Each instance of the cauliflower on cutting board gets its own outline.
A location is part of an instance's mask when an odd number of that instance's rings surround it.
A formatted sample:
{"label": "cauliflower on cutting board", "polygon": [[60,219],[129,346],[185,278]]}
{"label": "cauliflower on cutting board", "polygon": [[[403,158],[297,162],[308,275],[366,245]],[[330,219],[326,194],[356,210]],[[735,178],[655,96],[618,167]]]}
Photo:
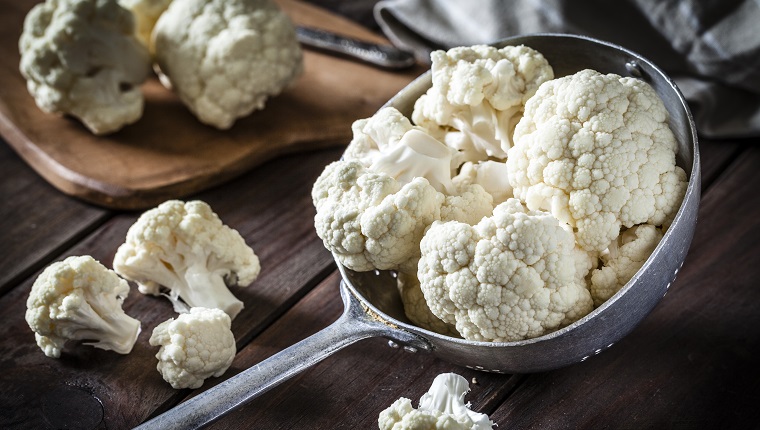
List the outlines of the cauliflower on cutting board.
{"label": "cauliflower on cutting board", "polygon": [[483,45],[458,47],[445,51],[434,51],[431,55],[432,87],[416,101],[412,115],[413,122],[457,150],[457,158],[460,162],[485,160],[491,157],[504,160],[512,143],[512,131],[520,118],[526,100],[532,96],[540,84],[554,78],[553,70],[541,53],[527,46],[508,46],[499,48]]}
{"label": "cauliflower on cutting board", "polygon": [[143,114],[143,97],[139,87],[150,73],[150,57],[147,50],[135,37],[133,15],[114,0],[48,0],[35,6],[27,15],[19,42],[19,50],[21,55],[20,72],[26,80],[28,90],[41,110],[50,113],[68,114],[80,120],[92,133],[100,135],[114,132],[138,120]]}
{"label": "cauliflower on cutting board", "polygon": [[236,120],[264,107],[267,99],[278,94],[300,76],[303,70],[302,52],[291,21],[271,0],[184,0],[172,2],[156,23],[153,32],[155,56],[162,80],[174,90],[185,105],[204,123],[222,129],[229,129]]}
{"label": "cauliflower on cutting board", "polygon": [[[136,282],[142,294],[163,295],[170,299],[178,312],[186,312],[189,307],[204,307],[221,309],[233,318],[243,309],[243,303],[230,292],[227,285],[249,286],[260,273],[260,260],[237,231],[223,224],[207,203],[200,201],[183,202],[178,200],[170,200],[142,214],[128,231],[125,243],[118,248],[113,263],[114,270],[126,279]],[[168,292],[163,294],[165,288]]]}
{"label": "cauliflower on cutting board", "polygon": [[426,393],[421,396],[418,409],[414,409],[410,399],[402,397],[380,413],[378,419],[378,426],[380,430],[491,430],[495,425],[486,414],[476,412],[470,409],[469,403],[465,403],[464,398],[469,389],[469,385],[466,379],[458,374],[450,373],[445,373],[437,376]]}
{"label": "cauliflower on cutting board", "polygon": [[668,113],[656,92],[642,80],[585,70],[576,74],[546,82],[526,104],[524,116],[515,129],[514,146],[509,150],[507,162],[509,181],[516,197],[525,202],[530,209],[550,211],[557,219],[577,229],[577,242],[584,250],[602,252],[620,233],[621,228],[643,223],[658,225],[668,224],[674,216],[684,196],[687,184],[687,175],[675,162],[677,141],[668,124]]}
{"label": "cauliflower on cutting board", "polygon": [[188,313],[180,314],[176,319],[172,318],[156,326],[149,340],[151,346],[161,346],[156,356],[158,360],[157,368],[165,381],[169,383],[176,389],[201,387],[206,378],[222,376],[232,363],[236,353],[235,339],[231,329],[231,319],[226,313],[218,309],[194,307]]}
{"label": "cauliflower on cutting board", "polygon": [[573,233],[548,213],[528,210],[516,199],[510,199],[495,208],[492,217],[485,218],[475,226],[455,222],[433,223],[422,239],[418,273],[422,291],[432,313],[445,322],[455,325],[458,332],[467,340],[506,342],[538,337],[572,323],[592,310],[592,299],[585,285],[577,281],[587,275],[575,273],[584,264],[578,264]]}
{"label": "cauliflower on cutting board", "polygon": [[140,321],[128,316],[122,309],[122,305],[129,292],[129,287],[126,281],[94,259],[90,256],[73,256],[50,265],[38,276],[33,285],[27,301],[26,321],[34,333],[38,345],[48,357],[58,358],[67,340],[82,340],[84,344],[107,350],[112,350],[121,354],[128,354],[132,349],[140,332]]}

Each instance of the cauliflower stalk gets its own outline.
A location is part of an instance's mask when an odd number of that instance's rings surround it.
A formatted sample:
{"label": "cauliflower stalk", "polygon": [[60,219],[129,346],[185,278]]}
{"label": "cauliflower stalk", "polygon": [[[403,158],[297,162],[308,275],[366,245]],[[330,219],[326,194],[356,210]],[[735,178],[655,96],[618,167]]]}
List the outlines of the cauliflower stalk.
{"label": "cauliflower stalk", "polygon": [[270,0],[185,0],[172,2],[156,23],[153,31],[155,55],[162,81],[175,90],[182,101],[202,122],[221,129],[228,129],[239,118],[263,108],[267,99],[278,94],[295,80],[303,71],[302,51],[297,41],[294,27],[288,17]]}
{"label": "cauliflower stalk", "polygon": [[485,218],[475,226],[454,222],[433,224],[422,239],[418,275],[423,293],[432,313],[445,322],[455,325],[458,332],[467,340],[506,342],[536,337],[570,324],[592,310],[592,299],[585,285],[577,281],[586,275],[576,273],[578,265],[573,233],[548,213],[528,210],[517,199],[510,199],[495,208],[492,217]]}
{"label": "cauliflower stalk", "polygon": [[135,25],[132,13],[118,5],[117,0],[48,0],[35,6],[27,15],[19,42],[19,50],[21,55],[20,70],[27,83],[27,88],[39,108],[48,113],[68,114],[79,119],[89,130],[98,135],[114,132],[138,120],[142,116],[144,102],[139,87],[150,73],[150,57],[147,50],[135,37]]}
{"label": "cauliflower stalk", "polygon": [[157,368],[165,381],[169,383],[176,389],[201,387],[206,378],[222,376],[232,363],[236,352],[236,346],[234,336],[231,330],[231,319],[226,313],[218,309],[194,307],[188,313],[180,314],[176,319],[172,318],[155,327],[149,341],[151,346],[161,346],[156,356],[158,360]]}
{"label": "cauliflower stalk", "polygon": [[587,251],[603,251],[619,236],[621,228],[643,223],[666,225],[672,220],[685,193],[687,182],[685,171],[675,164],[677,141],[668,124],[668,113],[659,97],[649,85],[637,79],[586,70],[545,83],[526,104],[524,116],[515,130],[514,145],[509,151],[507,162],[509,178],[516,197],[525,202],[530,209],[550,211],[557,219],[577,229],[577,243]]}
{"label": "cauliflower stalk", "polygon": [[121,306],[130,291],[126,281],[94,259],[90,256],[73,256],[52,264],[43,270],[34,283],[27,301],[26,321],[34,333],[38,345],[47,357],[60,358],[61,351],[68,340],[82,340],[84,344],[126,355],[132,350],[141,328],[139,321],[126,315]]}
{"label": "cauliflower stalk", "polygon": [[418,410],[413,408],[410,399],[401,397],[379,414],[378,425],[380,430],[491,430],[495,425],[486,414],[478,413],[471,410],[468,403],[464,403],[464,397],[469,390],[469,385],[466,379],[458,374],[446,373],[436,376],[429,390],[420,398]]}
{"label": "cauliflower stalk", "polygon": [[170,200],[142,214],[134,225],[130,227],[125,242],[118,249],[113,262],[114,270],[127,279],[136,282],[143,294],[162,295],[162,289],[168,289],[167,295],[178,312],[186,312],[188,307],[204,307],[221,309],[233,318],[243,309],[243,303],[230,292],[228,285],[247,286],[255,280],[260,271],[259,259],[237,231],[225,225],[206,203],[201,201],[184,202],[176,200]]}

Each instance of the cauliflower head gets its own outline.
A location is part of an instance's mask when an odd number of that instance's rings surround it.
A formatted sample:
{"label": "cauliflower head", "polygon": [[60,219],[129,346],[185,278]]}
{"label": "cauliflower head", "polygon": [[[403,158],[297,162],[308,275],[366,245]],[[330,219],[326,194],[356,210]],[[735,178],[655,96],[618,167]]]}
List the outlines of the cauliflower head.
{"label": "cauliflower head", "polygon": [[48,0],[35,6],[26,17],[19,43],[21,73],[26,80],[29,93],[33,96],[38,107],[45,112],[67,114],[77,118],[92,132],[99,135],[114,132],[142,117],[144,100],[139,87],[150,73],[150,57],[147,50],[135,37],[135,23],[131,13],[120,6],[116,0]]}
{"label": "cauliflower head", "polygon": [[168,293],[164,295],[170,299],[178,312],[186,312],[188,307],[204,307],[222,309],[233,319],[245,305],[228,290],[228,285],[249,286],[260,273],[260,260],[237,231],[223,224],[207,203],[200,201],[183,202],[178,200],[170,200],[142,214],[128,231],[125,243],[118,248],[113,262],[114,270],[122,276],[138,284],[140,292],[144,294],[161,295],[162,289],[168,289]]}
{"label": "cauliflower head", "polygon": [[414,409],[410,399],[402,397],[397,400],[390,406],[381,412],[378,418],[378,425],[380,430],[491,430],[495,425],[486,414],[478,413],[471,410],[468,403],[464,403],[464,398],[469,389],[469,385],[466,379],[458,374],[450,373],[445,373],[437,376],[434,380],[428,392],[421,397],[418,409]]}
{"label": "cauliflower head", "polygon": [[312,191],[312,199],[316,209],[315,226],[317,234],[323,241],[326,248],[332,252],[344,266],[355,271],[386,270],[416,270],[416,261],[419,256],[419,242],[426,228],[435,220],[439,219],[444,196],[433,188],[426,179],[419,177],[403,185],[388,175],[371,171],[359,162],[341,160],[329,164],[315,182]]}
{"label": "cauliflower head", "polygon": [[577,229],[577,242],[584,250],[602,252],[619,235],[621,226],[630,227],[643,223],[662,225],[671,222],[686,191],[687,181],[686,172],[675,164],[677,141],[668,124],[668,113],[655,91],[642,80],[587,70],[543,84],[526,105],[524,115],[515,130],[513,147],[509,150],[507,162],[509,181],[516,197],[525,202],[530,209],[550,211],[559,220]]}
{"label": "cauliflower head", "polygon": [[37,344],[48,357],[58,358],[67,340],[81,340],[87,345],[124,354],[131,352],[141,329],[139,321],[126,315],[121,306],[130,291],[126,281],[94,259],[90,256],[73,256],[47,266],[35,281],[28,298],[25,318],[30,328],[34,331]]}
{"label": "cauliflower head", "polygon": [[231,330],[231,319],[226,313],[218,309],[194,307],[188,313],[180,314],[176,319],[172,318],[156,326],[149,340],[151,346],[161,346],[156,356],[158,360],[157,368],[165,381],[169,383],[176,389],[201,387],[206,378],[221,376],[229,368],[236,354],[235,338]]}
{"label": "cauliflower head", "polygon": [[202,122],[221,129],[229,129],[236,120],[264,107],[267,99],[280,93],[303,72],[303,57],[291,20],[270,0],[184,0],[173,2],[158,20],[153,30],[155,56],[163,82],[168,82],[183,102]]}
{"label": "cauliflower head", "polygon": [[131,11],[134,16],[136,24],[136,36],[145,47],[152,53],[154,52],[152,41],[152,31],[158,19],[161,15],[168,7],[172,0],[118,0],[121,6]]}
{"label": "cauliflower head", "polygon": [[431,55],[432,87],[416,101],[412,117],[414,123],[428,130],[432,134],[458,151],[457,161],[474,161],[485,160],[491,157],[502,159],[506,158],[508,149],[512,146],[512,135],[514,128],[521,116],[525,102],[535,93],[540,84],[554,78],[553,70],[541,53],[525,46],[510,46],[499,48],[481,45],[458,47],[445,51],[434,51]]}
{"label": "cauliflower head", "polygon": [[457,222],[433,223],[422,239],[418,273],[422,291],[432,313],[445,322],[455,325],[457,330],[465,339],[481,341],[515,341],[539,336],[572,323],[592,310],[592,299],[584,283],[578,282],[582,277],[577,271],[587,264],[578,262],[579,254],[575,252],[573,233],[549,213],[528,210],[516,199],[510,199],[494,208],[493,216],[483,219],[475,226]]}
{"label": "cauliflower head", "polygon": [[602,267],[592,271],[590,281],[590,290],[595,306],[601,305],[624,286],[643,265],[652,253],[664,235],[657,227],[647,224],[641,224],[625,231],[615,240],[611,244],[609,248],[600,254],[600,259],[603,263]]}

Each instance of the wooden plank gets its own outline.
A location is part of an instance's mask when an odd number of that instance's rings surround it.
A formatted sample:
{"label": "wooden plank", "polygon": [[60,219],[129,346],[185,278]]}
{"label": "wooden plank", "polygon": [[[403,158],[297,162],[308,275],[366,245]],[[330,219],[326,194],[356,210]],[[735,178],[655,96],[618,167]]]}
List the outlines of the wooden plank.
{"label": "wooden plank", "polygon": [[0,141],[0,171],[3,175],[3,179],[0,183],[0,198],[3,202],[0,206],[0,241],[3,245],[2,258],[0,258],[0,295],[12,288],[25,277],[39,268],[39,264],[62,250],[101,223],[110,215],[106,211],[66,197],[47,184],[32,171],[4,142]]}
{"label": "wooden plank", "polygon": [[721,141],[701,139],[699,144],[701,153],[702,175],[702,193],[714,182],[739,155],[742,152],[746,145],[739,141]]}
{"label": "wooden plank", "polygon": [[759,274],[760,236],[756,221],[760,216],[760,201],[756,196],[760,181],[760,148],[746,145],[743,153],[708,190],[701,203],[700,218],[690,254],[670,292],[647,319],[630,335],[606,352],[583,363],[552,372],[531,376],[493,415],[508,428],[744,428],[755,427],[760,415],[758,408],[760,371],[757,358],[760,354],[760,317],[756,305],[760,299],[757,281]]}
{"label": "wooden plank", "polygon": [[[78,415],[72,412],[72,419],[91,420],[100,410],[98,404],[102,404],[103,425],[111,429],[130,428],[142,421],[156,410],[176,402],[187,393],[171,389],[155,369],[157,349],[147,343],[154,326],[175,315],[167,299],[140,295],[134,285],[124,307],[128,314],[142,321],[142,331],[133,351],[125,356],[88,347],[67,346],[60,360],[46,358],[35,344],[33,335],[24,321],[25,302],[34,279],[30,278],[0,299],[0,314],[4,315],[4,323],[0,329],[0,414],[0,428],[15,427],[46,428],[46,393],[76,390],[81,396],[68,394],[59,398],[64,410],[76,411],[76,404],[92,404]],[[310,289],[328,272],[333,263],[313,229],[313,209],[308,191],[325,164],[339,157],[339,149],[277,159],[225,186],[224,191],[212,190],[198,196],[210,203],[225,223],[239,230],[261,258],[262,273],[257,281],[247,289],[234,287],[233,291],[247,306],[233,322],[233,330],[239,343],[246,342]],[[62,256],[89,254],[109,267],[116,249],[123,241],[128,228],[136,218],[137,212],[115,217]],[[53,420],[56,426],[67,424]]]}
{"label": "wooden plank", "polygon": [[[155,76],[148,79],[141,89],[145,97],[144,113],[139,121],[107,136],[94,136],[77,121],[67,117],[43,113],[35,104],[19,71],[18,40],[25,14],[38,0],[0,0],[0,83],[0,133],[37,172],[63,192],[107,207],[125,209],[145,208],[171,197],[184,196],[223,182],[278,155],[322,147],[344,145],[351,137],[351,125],[354,120],[369,116],[398,91],[423,71],[422,67],[393,72],[346,59],[309,50],[304,51],[304,75],[280,95],[269,99],[266,108],[241,119],[229,130],[220,130],[200,123],[172,92],[163,87]],[[382,37],[347,20],[312,5],[292,0],[279,0],[280,7],[297,23],[328,29],[365,40],[384,41]]]}
{"label": "wooden plank", "polygon": [[[224,417],[209,428],[216,429],[238,429],[255,422],[256,429],[376,428],[378,414],[401,396],[412,399],[414,406],[439,373],[456,372],[470,380],[475,377],[478,383],[471,383],[471,392],[466,396],[476,410],[488,410],[501,400],[504,392],[510,389],[510,376],[484,373],[451,365],[426,353],[408,353],[400,349],[391,349],[383,338],[375,338],[361,341],[342,350],[238,410]],[[228,376],[247,368],[299,341],[336,320],[342,311],[342,303],[338,289],[339,274],[335,272],[237,355]]]}

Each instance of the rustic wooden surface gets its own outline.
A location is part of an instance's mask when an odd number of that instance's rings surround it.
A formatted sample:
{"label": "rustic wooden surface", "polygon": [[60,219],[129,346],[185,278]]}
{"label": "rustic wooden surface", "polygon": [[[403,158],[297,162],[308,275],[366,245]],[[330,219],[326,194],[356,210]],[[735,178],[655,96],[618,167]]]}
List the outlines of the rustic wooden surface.
{"label": "rustic wooden surface", "polygon": [[[18,69],[19,60],[18,41],[24,16],[38,0],[0,0],[0,127],[0,132],[27,162],[53,185],[66,193],[109,208],[130,209],[146,208],[171,197],[183,196],[223,182],[279,154],[346,144],[350,137],[350,124],[357,119],[367,117],[399,90],[424,70],[417,68],[393,72],[310,50],[304,50],[304,75],[280,95],[269,99],[265,109],[238,120],[230,130],[218,130],[200,123],[173,93],[164,88],[153,76],[141,87],[145,96],[145,110],[139,121],[107,136],[94,136],[75,119],[45,113],[37,108]],[[331,30],[349,36],[380,43],[387,43],[382,37],[338,15],[302,2],[291,0],[277,1],[296,24]]]}
{"label": "rustic wooden surface", "polygon": [[[377,414],[401,395],[417,401],[438,373],[454,371],[473,381],[468,397],[474,409],[490,414],[500,429],[634,428],[675,429],[756,429],[760,420],[760,313],[757,309],[760,298],[760,197],[760,138],[741,141],[702,141],[703,195],[696,234],[688,258],[668,294],[638,328],[612,348],[579,364],[546,373],[523,375],[494,375],[454,366],[425,353],[413,354],[390,348],[383,339],[366,339],[341,351],[210,426],[215,429],[291,429],[376,428]],[[142,321],[143,330],[131,355],[124,355],[68,344],[60,360],[44,357],[24,320],[25,302],[34,278],[44,266],[70,255],[90,254],[110,266],[116,248],[123,240],[127,229],[140,213],[101,209],[64,196],[42,179],[5,143],[0,142],[0,200],[0,241],[3,245],[0,273],[0,429],[127,429],[306,337],[334,321],[341,312],[337,274],[330,257],[314,233],[309,188],[325,164],[340,157],[340,147],[277,157],[225,184],[191,196],[208,201],[226,223],[239,231],[261,256],[263,274],[251,287],[232,290],[247,306],[232,324],[240,352],[224,377],[211,379],[199,390],[173,390],[155,370],[157,348],[148,345],[148,336],[157,323],[175,315],[166,299],[142,296],[134,286],[125,304],[126,312]]]}

